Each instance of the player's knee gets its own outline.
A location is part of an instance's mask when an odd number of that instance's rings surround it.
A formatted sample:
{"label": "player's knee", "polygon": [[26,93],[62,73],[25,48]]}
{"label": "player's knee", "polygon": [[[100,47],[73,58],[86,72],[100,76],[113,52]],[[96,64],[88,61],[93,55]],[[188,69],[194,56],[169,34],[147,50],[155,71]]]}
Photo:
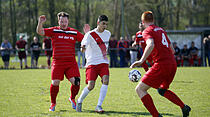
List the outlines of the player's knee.
{"label": "player's knee", "polygon": [[164,96],[164,95],[167,90],[168,89],[164,89],[158,88],[157,90],[160,95],[163,96]]}
{"label": "player's knee", "polygon": [[60,80],[52,80],[52,85],[55,86],[59,86],[60,82]]}
{"label": "player's knee", "polygon": [[108,85],[109,83],[109,76],[108,75],[104,75],[102,78],[102,82],[104,85]]}
{"label": "player's knee", "polygon": [[80,85],[80,78],[79,77],[75,77],[74,85]]}
{"label": "player's knee", "polygon": [[88,87],[87,85],[89,91],[93,90],[95,86],[95,84],[93,83],[88,83]]}

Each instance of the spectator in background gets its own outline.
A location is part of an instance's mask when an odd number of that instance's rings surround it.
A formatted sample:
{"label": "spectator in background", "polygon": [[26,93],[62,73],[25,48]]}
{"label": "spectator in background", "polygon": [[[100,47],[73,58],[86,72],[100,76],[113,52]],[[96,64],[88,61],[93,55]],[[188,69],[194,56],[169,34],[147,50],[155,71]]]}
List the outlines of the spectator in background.
{"label": "spectator in background", "polygon": [[[77,61],[78,65],[79,68],[84,68],[85,64],[85,53],[82,53],[80,49],[81,43],[79,42],[76,43],[76,48],[77,52],[78,62]],[[82,57],[82,64],[80,64],[80,61]]]}
{"label": "spectator in background", "polygon": [[47,56],[47,60],[48,68],[49,70],[51,68],[51,64],[52,50],[52,45],[50,37],[48,37],[46,36],[43,41],[42,47],[45,51],[45,55]]}
{"label": "spectator in background", "polygon": [[131,41],[129,37],[127,36],[125,36],[124,42],[126,46],[125,49],[126,47],[126,59],[125,57],[126,65],[125,66],[127,67],[130,61],[130,52],[129,48],[130,42]]}
{"label": "spectator in background", "polygon": [[117,42],[118,43],[114,35],[111,35],[111,37],[109,43],[109,48],[110,62],[110,67],[117,67],[118,63],[117,54],[117,48],[116,50],[117,46]]}
{"label": "spectator in background", "polygon": [[181,51],[181,66],[188,66],[189,64],[189,49],[188,49],[186,44],[185,44],[183,49]]}
{"label": "spectator in background", "polygon": [[173,47],[175,51],[174,56],[178,67],[179,65],[180,67],[181,59],[180,53],[181,55],[180,50],[180,48],[178,47],[176,42],[173,42]]}
{"label": "spectator in background", "polygon": [[16,48],[18,52],[18,54],[20,61],[20,66],[21,70],[23,67],[22,63],[22,59],[26,60],[25,61],[25,68],[27,69],[28,68],[27,63],[27,58],[26,54],[27,48],[27,43],[23,38],[23,36],[20,36],[18,41],[16,43]]}
{"label": "spectator in background", "polygon": [[138,52],[138,47],[136,45],[134,46],[131,45],[135,42],[136,36],[134,35],[133,34],[132,39],[129,45],[129,48],[131,48],[130,51],[130,61],[132,65],[135,61],[136,61]]}
{"label": "spectator in background", "polygon": [[8,41],[9,40],[4,40],[1,45],[1,49],[0,47],[2,59],[4,63],[4,68],[7,69],[9,68],[10,52],[12,50],[12,46],[11,45]]}
{"label": "spectator in background", "polygon": [[[36,36],[33,38],[33,42],[31,44],[31,68],[37,68],[39,56],[41,51],[41,43],[39,43],[38,39]],[[35,63],[34,65],[34,61],[35,59]]]}
{"label": "spectator in background", "polygon": [[205,50],[203,51],[205,51],[204,64],[206,66],[207,66],[207,62],[206,59],[208,59],[208,64],[210,68],[210,34],[209,36],[204,38],[203,41],[204,46]]}
{"label": "spectator in background", "polygon": [[127,42],[126,44],[123,37],[120,37],[120,40],[118,42],[117,47],[119,51],[120,63],[120,67],[126,67],[126,52],[127,44],[126,46]]}
{"label": "spectator in background", "polygon": [[198,49],[199,48],[195,47],[195,45],[193,41],[191,43],[191,47],[189,49],[189,53],[190,57],[189,62],[190,62],[190,66],[195,66],[196,65],[200,66],[201,65],[201,61],[199,56],[198,55]]}

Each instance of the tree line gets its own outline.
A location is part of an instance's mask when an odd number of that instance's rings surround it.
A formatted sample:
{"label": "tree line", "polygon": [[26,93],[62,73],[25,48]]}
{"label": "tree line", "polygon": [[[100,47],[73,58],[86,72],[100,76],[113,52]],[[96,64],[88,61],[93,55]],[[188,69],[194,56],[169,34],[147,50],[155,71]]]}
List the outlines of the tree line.
{"label": "tree line", "polygon": [[81,31],[84,24],[86,23],[90,24],[91,28],[95,28],[97,25],[96,21],[99,15],[106,14],[109,18],[109,24],[108,29],[115,35],[118,40],[122,34],[129,37],[134,34],[138,31],[138,24],[140,21],[141,13],[147,10],[153,11],[155,16],[155,23],[160,26],[167,30],[183,30],[186,26],[199,25],[210,25],[210,9],[208,8],[210,4],[209,0],[0,0],[0,43],[4,39],[8,39],[12,44],[14,48],[16,40],[16,34],[21,33],[26,33],[30,36],[29,43],[33,36],[37,36],[36,31],[37,20],[39,16],[44,14],[47,18],[47,22],[45,23],[44,27],[48,27],[57,25],[57,19],[56,14],[61,11],[64,11],[70,14],[69,26]]}

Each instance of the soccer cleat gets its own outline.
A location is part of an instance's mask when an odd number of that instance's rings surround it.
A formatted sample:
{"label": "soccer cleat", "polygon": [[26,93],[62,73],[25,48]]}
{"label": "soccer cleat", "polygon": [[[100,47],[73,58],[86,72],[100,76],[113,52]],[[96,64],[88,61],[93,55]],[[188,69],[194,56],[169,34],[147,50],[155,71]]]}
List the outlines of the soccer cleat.
{"label": "soccer cleat", "polygon": [[188,117],[189,115],[189,111],[190,113],[191,109],[188,105],[185,105],[184,108],[182,108],[183,117]]}
{"label": "soccer cleat", "polygon": [[82,112],[82,103],[77,103],[76,108],[76,112]]}
{"label": "soccer cleat", "polygon": [[55,106],[57,105],[52,103],[50,107],[49,111],[53,111],[51,112],[55,111]]}
{"label": "soccer cleat", "polygon": [[163,117],[163,116],[159,114],[158,117]]}
{"label": "soccer cleat", "polygon": [[71,104],[72,104],[72,108],[75,109],[76,109],[76,104],[75,99],[72,99],[70,98],[68,99]]}
{"label": "soccer cleat", "polygon": [[100,113],[104,113],[104,111],[101,106],[97,105],[95,111],[95,112]]}

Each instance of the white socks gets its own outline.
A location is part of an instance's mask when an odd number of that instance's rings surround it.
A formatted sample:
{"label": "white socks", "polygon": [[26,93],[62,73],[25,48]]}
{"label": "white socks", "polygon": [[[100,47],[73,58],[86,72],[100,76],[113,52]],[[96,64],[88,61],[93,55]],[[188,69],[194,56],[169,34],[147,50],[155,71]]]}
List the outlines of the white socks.
{"label": "white socks", "polygon": [[108,86],[109,85],[106,85],[102,84],[100,91],[99,99],[98,100],[98,104],[96,105],[101,106],[103,102],[107,92]]}
{"label": "white socks", "polygon": [[[101,106],[105,98],[107,92],[108,86],[109,85],[106,85],[102,84],[100,91],[99,99],[98,100],[98,104],[96,105]],[[78,99],[78,103],[82,103],[83,101],[90,91],[88,90],[87,85],[83,90],[79,98]]]}
{"label": "white socks", "polygon": [[78,99],[78,103],[82,103],[84,99],[88,94],[90,92],[87,87],[87,85],[83,90],[79,98]]}

